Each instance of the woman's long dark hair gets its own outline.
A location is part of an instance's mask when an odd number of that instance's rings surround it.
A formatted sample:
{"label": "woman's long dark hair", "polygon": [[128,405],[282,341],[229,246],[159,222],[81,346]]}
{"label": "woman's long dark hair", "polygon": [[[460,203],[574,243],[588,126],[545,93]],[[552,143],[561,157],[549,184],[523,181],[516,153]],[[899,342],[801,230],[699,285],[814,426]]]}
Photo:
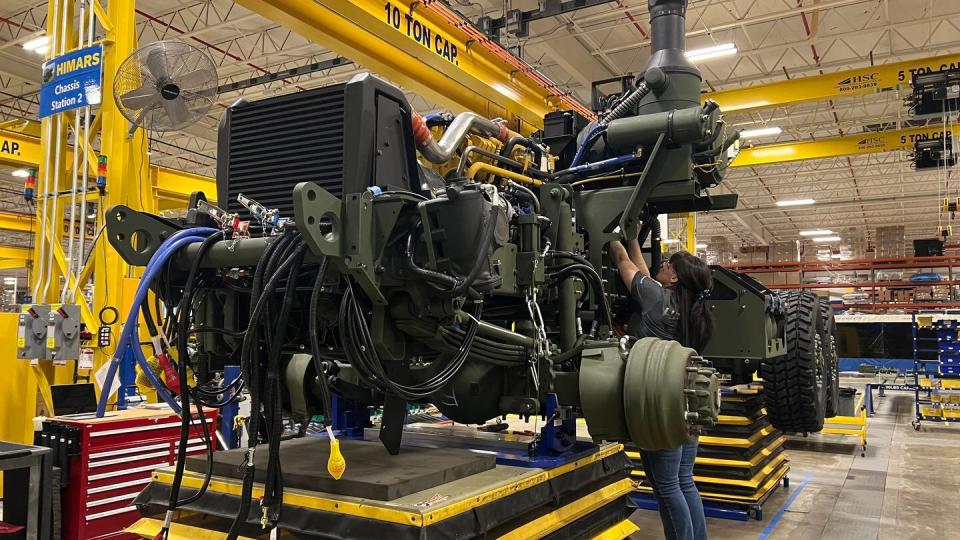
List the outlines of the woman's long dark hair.
{"label": "woman's long dark hair", "polygon": [[674,290],[678,297],[679,319],[677,340],[683,345],[701,352],[712,337],[713,325],[712,315],[706,303],[706,297],[713,288],[713,281],[709,267],[699,258],[685,251],[680,251],[670,257],[669,262],[677,274],[678,280]]}

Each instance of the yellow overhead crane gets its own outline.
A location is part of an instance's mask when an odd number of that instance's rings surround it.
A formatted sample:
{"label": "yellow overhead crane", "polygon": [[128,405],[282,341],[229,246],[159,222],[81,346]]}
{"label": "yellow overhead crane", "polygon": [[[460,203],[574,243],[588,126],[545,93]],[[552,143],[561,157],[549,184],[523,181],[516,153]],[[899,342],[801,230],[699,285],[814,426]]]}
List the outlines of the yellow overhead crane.
{"label": "yellow overhead crane", "polygon": [[[914,143],[919,140],[939,139],[943,136],[944,130],[943,126],[928,126],[926,127],[887,131],[881,131],[817,140],[765,145],[743,149],[731,165],[733,167],[742,167],[766,165],[804,160],[809,160],[865,154],[883,153],[895,151],[911,151],[914,147]],[[946,131],[952,134],[954,129],[951,125]]]}
{"label": "yellow overhead crane", "polygon": [[558,108],[576,110],[585,116],[592,117],[592,112],[567,94],[529,65],[517,58],[441,3],[433,1],[389,0],[319,0],[307,2],[299,0],[235,0],[242,6],[280,24],[394,82],[455,112],[471,111],[490,118],[501,117],[507,119],[511,129],[527,134],[542,127],[544,114]]}
{"label": "yellow overhead crane", "polygon": [[703,94],[703,98],[715,100],[725,113],[792,105],[800,103],[866,95],[909,87],[913,73],[932,72],[960,68],[960,53],[917,59],[783,81]]}

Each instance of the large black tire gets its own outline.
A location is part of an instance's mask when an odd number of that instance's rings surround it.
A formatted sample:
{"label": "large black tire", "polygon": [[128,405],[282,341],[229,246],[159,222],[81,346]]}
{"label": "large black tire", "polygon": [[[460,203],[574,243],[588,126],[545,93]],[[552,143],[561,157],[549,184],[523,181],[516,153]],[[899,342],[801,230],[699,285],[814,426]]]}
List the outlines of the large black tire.
{"label": "large black tire", "polygon": [[823,357],[821,343],[820,311],[818,298],[814,293],[802,290],[789,292],[783,295],[786,330],[786,352],[784,356],[763,361],[760,366],[760,373],[763,380],[763,390],[768,417],[774,426],[783,431],[795,433],[819,432],[823,427],[826,397],[825,392]]}
{"label": "large black tire", "polygon": [[821,341],[824,357],[824,361],[826,392],[825,417],[830,418],[836,416],[839,402],[839,360],[837,344],[837,326],[832,308],[828,298],[820,297],[819,299],[821,324],[822,328]]}

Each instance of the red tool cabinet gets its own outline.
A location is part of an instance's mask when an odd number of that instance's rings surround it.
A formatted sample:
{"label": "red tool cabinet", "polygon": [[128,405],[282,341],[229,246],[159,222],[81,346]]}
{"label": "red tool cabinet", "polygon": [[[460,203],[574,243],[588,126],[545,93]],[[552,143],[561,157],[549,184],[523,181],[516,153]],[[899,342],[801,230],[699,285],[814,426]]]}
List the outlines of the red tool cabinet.
{"label": "red tool cabinet", "polygon": [[[66,540],[123,539],[139,537],[122,531],[141,517],[132,502],[150,481],[151,473],[156,467],[174,464],[180,433],[180,417],[169,410],[132,409],[117,412],[115,416],[96,419],[79,420],[54,418],[56,422],[80,429],[79,454],[69,460],[68,484],[62,495],[62,537]],[[188,455],[204,454],[206,448],[199,420],[195,420],[188,441]],[[217,409],[205,410],[211,442],[216,447]]]}

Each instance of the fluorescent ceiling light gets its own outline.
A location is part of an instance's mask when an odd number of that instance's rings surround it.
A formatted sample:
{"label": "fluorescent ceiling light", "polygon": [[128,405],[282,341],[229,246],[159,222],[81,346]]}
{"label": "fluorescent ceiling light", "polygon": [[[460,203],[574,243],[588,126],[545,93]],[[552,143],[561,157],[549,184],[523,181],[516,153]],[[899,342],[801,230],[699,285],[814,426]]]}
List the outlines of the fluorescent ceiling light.
{"label": "fluorescent ceiling light", "polygon": [[24,49],[42,54],[48,50],[49,44],[49,39],[47,35],[43,35],[29,40],[23,43],[22,46]]}
{"label": "fluorescent ceiling light", "polygon": [[839,236],[824,236],[822,237],[817,237],[813,238],[813,241],[818,243],[831,242],[836,242],[841,240]]}
{"label": "fluorescent ceiling light", "polygon": [[806,205],[811,205],[815,203],[815,199],[797,199],[793,200],[784,200],[776,202],[776,206],[781,207],[799,206]]}
{"label": "fluorescent ceiling light", "polygon": [[663,243],[668,244],[674,244],[679,243],[679,239],[673,238],[668,238],[663,240]]}
{"label": "fluorescent ceiling light", "polygon": [[700,249],[705,249],[707,248],[707,244],[701,243],[697,243],[696,245],[695,243],[695,248],[699,250]]}
{"label": "fluorescent ceiling light", "polygon": [[13,177],[23,178],[27,178],[29,175],[29,171],[26,169],[17,169],[12,172]]}
{"label": "fluorescent ceiling light", "polygon": [[834,234],[832,230],[822,229],[818,229],[816,230],[808,230],[798,232],[802,236],[826,236]]}
{"label": "fluorescent ceiling light", "polygon": [[737,53],[738,51],[734,43],[725,43],[714,46],[686,51],[685,55],[689,61],[701,61],[719,57],[732,55]]}
{"label": "fluorescent ceiling light", "polygon": [[14,284],[18,282],[17,278],[13,277],[5,277],[4,279],[4,283],[9,284]]}
{"label": "fluorescent ceiling light", "polygon": [[741,131],[740,134],[742,139],[747,139],[778,135],[782,132],[782,128],[775,126],[771,127],[761,128]]}

